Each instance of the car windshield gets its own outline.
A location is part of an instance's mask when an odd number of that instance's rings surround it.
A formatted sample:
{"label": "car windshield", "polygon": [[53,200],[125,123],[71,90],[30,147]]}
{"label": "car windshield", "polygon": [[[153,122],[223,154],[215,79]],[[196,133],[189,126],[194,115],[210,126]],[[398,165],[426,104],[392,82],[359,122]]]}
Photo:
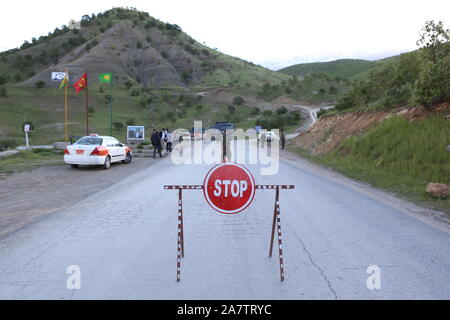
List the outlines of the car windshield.
{"label": "car windshield", "polygon": [[90,137],[84,137],[77,141],[75,144],[84,145],[101,145],[103,140],[102,138]]}

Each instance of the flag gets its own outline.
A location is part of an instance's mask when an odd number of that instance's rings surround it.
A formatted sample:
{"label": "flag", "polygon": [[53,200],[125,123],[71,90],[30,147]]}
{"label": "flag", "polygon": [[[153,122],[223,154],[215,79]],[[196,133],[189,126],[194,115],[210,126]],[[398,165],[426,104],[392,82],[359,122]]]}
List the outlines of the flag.
{"label": "flag", "polygon": [[99,81],[102,83],[111,83],[112,81],[112,73],[110,72],[108,73],[104,73],[99,75]]}
{"label": "flag", "polygon": [[75,85],[73,85],[75,89],[77,94],[82,90],[86,88],[87,86],[87,74],[86,71],[78,81],[73,84]]}
{"label": "flag", "polygon": [[68,83],[68,73],[66,72],[63,79],[62,80],[60,84],[59,89],[60,89],[67,85]]}

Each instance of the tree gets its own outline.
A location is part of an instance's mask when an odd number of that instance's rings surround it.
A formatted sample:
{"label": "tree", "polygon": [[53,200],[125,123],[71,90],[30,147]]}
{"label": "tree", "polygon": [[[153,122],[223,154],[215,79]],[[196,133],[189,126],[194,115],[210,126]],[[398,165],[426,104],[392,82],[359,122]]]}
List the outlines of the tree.
{"label": "tree", "polygon": [[36,82],[35,81],[35,86],[40,89],[44,88],[46,85],[46,83],[44,81],[40,80]]}
{"label": "tree", "polygon": [[119,121],[115,121],[114,123],[113,121],[113,125],[115,129],[115,130],[120,131],[123,127],[124,129],[124,127],[123,123]]}
{"label": "tree", "polygon": [[235,98],[234,96],[233,103],[233,104],[237,105],[241,105],[245,103],[245,102],[244,98],[240,97],[241,96],[236,96]]}
{"label": "tree", "polygon": [[442,21],[436,23],[432,20],[426,21],[425,26],[422,30],[420,37],[417,43],[421,48],[422,60],[419,67],[419,73],[417,79],[414,84],[413,95],[413,101],[420,104],[424,104],[427,108],[434,103],[449,98],[450,94],[449,80],[450,76],[450,46],[448,42],[450,39],[450,30],[445,28]]}
{"label": "tree", "polygon": [[258,115],[260,111],[261,110],[257,107],[253,107],[250,113],[252,115]]}
{"label": "tree", "polygon": [[282,115],[288,112],[288,109],[284,106],[281,107],[276,110],[276,112],[278,115]]}
{"label": "tree", "polygon": [[230,114],[232,114],[236,111],[236,107],[233,105],[228,105],[228,110]]}
{"label": "tree", "polygon": [[450,30],[445,28],[442,21],[435,23],[433,19],[429,21],[426,21],[425,25],[422,29],[420,36],[416,44],[422,48],[424,53],[428,59],[435,63],[438,59],[444,57],[448,52],[448,46],[444,46],[450,39]]}
{"label": "tree", "polygon": [[7,77],[3,75],[0,75],[0,85],[2,85],[6,83],[7,83]]}
{"label": "tree", "polygon": [[130,81],[127,81],[123,84],[125,85],[127,90],[131,88],[133,85]]}
{"label": "tree", "polygon": [[6,88],[2,87],[0,89],[0,96],[5,97],[7,95],[7,91]]}

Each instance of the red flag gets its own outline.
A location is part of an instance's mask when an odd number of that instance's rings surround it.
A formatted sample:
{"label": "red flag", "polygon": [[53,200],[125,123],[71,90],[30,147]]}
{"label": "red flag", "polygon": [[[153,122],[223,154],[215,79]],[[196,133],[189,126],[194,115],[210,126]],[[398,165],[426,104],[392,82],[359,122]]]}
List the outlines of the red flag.
{"label": "red flag", "polygon": [[73,85],[75,89],[77,94],[82,90],[86,88],[87,86],[87,74],[86,71],[78,81],[73,84],[75,85]]}

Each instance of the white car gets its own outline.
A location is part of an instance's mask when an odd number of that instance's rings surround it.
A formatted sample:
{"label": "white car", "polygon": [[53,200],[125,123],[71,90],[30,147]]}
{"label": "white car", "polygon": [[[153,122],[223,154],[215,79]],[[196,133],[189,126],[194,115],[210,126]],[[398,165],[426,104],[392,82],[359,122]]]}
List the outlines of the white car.
{"label": "white car", "polygon": [[64,152],[64,160],[66,164],[70,164],[72,168],[76,168],[80,165],[102,165],[104,169],[110,169],[111,163],[121,161],[124,163],[130,163],[132,160],[132,152],[131,148],[119,142],[116,138],[109,136],[100,136],[96,134],[91,134],[90,136],[86,136],[81,138],[71,145],[68,145]]}

